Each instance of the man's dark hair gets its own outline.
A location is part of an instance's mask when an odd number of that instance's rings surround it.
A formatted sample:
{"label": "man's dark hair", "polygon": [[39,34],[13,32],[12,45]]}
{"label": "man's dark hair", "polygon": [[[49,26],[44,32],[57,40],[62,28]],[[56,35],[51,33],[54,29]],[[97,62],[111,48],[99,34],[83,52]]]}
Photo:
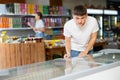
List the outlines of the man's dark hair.
{"label": "man's dark hair", "polygon": [[82,5],[78,5],[74,7],[73,14],[78,16],[82,16],[86,14],[87,14],[87,9]]}
{"label": "man's dark hair", "polygon": [[40,18],[41,20],[42,18],[43,17],[41,12],[36,12],[36,13]]}

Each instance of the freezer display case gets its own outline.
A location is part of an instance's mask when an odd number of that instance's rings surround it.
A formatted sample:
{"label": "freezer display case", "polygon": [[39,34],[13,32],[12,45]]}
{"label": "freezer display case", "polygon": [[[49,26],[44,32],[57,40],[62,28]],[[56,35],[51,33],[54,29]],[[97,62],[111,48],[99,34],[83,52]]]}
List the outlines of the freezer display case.
{"label": "freezer display case", "polygon": [[99,72],[100,70],[104,70],[110,68],[118,66],[120,66],[120,50],[116,49],[105,49],[91,55],[86,56],[82,57],[77,57],[70,59],[64,59],[60,58],[48,61],[42,62],[26,65],[13,68],[10,69],[0,70],[0,80],[76,80],[76,79],[93,73],[90,72]]}
{"label": "freezer display case", "polygon": [[118,62],[120,61],[120,50],[116,49],[104,49],[100,51],[99,50],[98,54],[94,54],[93,56],[95,61],[101,63],[107,64],[111,63]]}

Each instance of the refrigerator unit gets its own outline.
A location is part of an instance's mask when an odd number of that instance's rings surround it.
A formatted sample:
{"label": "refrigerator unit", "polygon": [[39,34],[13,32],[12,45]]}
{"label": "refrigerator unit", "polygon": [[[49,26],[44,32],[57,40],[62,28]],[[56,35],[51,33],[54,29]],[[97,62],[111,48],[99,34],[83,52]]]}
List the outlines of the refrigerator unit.
{"label": "refrigerator unit", "polygon": [[103,13],[103,31],[104,35],[103,33],[104,37],[104,38],[108,38],[116,36],[115,35],[115,34],[113,30],[117,25],[117,21],[118,11],[116,10],[104,10]]}

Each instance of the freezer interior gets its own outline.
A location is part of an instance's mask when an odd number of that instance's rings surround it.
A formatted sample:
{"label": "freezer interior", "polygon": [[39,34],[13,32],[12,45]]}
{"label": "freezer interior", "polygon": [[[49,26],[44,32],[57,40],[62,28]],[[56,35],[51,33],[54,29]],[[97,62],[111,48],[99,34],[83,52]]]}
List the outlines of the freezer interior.
{"label": "freezer interior", "polygon": [[120,50],[118,49],[104,49],[100,51],[95,54],[93,54],[94,60],[97,62],[106,64],[113,63],[119,61],[120,61]]}
{"label": "freezer interior", "polygon": [[102,50],[98,52],[94,53],[91,55],[86,56],[82,57],[77,57],[70,59],[66,59],[60,58],[48,61],[38,63],[28,64],[30,65],[21,66],[9,69],[1,70],[0,71],[0,80],[49,80],[51,79],[56,80],[53,78],[65,77],[63,76],[74,74],[79,72],[83,72],[88,71],[95,68],[106,65],[116,62],[118,62],[120,59],[120,50],[106,49],[104,50]]}

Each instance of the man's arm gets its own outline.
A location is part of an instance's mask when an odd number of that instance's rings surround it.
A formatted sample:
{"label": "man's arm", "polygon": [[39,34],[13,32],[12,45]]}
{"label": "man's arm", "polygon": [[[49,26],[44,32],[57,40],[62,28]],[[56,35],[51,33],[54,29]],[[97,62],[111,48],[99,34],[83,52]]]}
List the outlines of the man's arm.
{"label": "man's arm", "polygon": [[71,37],[66,37],[65,35],[65,42],[66,54],[65,53],[64,58],[69,58],[70,56],[71,44]]}
{"label": "man's arm", "polygon": [[91,38],[89,42],[87,47],[86,47],[85,51],[81,52],[79,56],[83,56],[87,55],[89,51],[93,46],[96,40],[97,36],[97,32],[95,32],[91,34]]}

